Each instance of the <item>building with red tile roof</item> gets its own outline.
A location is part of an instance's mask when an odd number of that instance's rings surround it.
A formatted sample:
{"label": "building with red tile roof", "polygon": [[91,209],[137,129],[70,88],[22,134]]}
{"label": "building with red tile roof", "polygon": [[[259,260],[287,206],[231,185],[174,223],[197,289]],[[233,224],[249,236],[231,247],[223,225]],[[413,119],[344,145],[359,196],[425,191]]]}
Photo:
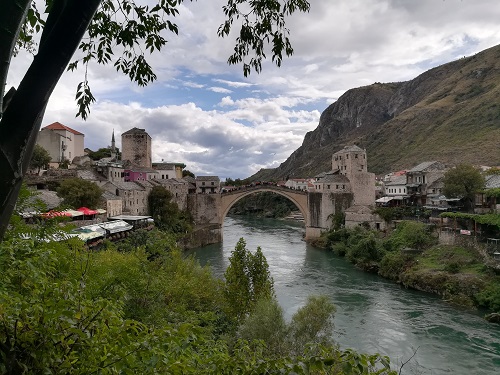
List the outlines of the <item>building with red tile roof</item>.
{"label": "building with red tile roof", "polygon": [[51,164],[54,166],[66,160],[70,162],[76,157],[84,156],[84,134],[58,122],[55,122],[42,128],[39,133],[37,139],[37,143],[48,151],[52,159]]}

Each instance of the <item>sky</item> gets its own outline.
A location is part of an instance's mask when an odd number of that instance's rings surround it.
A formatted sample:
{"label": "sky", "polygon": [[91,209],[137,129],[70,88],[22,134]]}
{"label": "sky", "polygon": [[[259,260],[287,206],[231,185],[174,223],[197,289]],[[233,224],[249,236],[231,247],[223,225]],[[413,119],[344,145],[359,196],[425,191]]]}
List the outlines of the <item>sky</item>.
{"label": "sky", "polygon": [[[287,19],[294,55],[284,60],[280,69],[270,61],[263,64],[263,72],[244,78],[241,65],[229,66],[226,61],[233,51],[234,38],[217,38],[217,29],[224,19],[222,8],[225,0],[199,0],[184,3],[175,21],[179,27],[179,35],[166,34],[168,42],[162,52],[147,57],[157,76],[157,80],[145,87],[138,87],[110,66],[90,64],[87,72],[91,89],[96,100],[86,121],[76,117],[77,109],[75,97],[77,83],[83,81],[84,69],[64,73],[49,102],[42,127],[57,121],[85,134],[85,146],[93,150],[110,145],[113,130],[116,138],[117,146],[121,148],[121,134],[134,127],[145,129],[152,138],[153,162],[180,162],[197,175],[217,175],[223,180],[227,178],[246,178],[263,168],[276,168],[302,144],[305,134],[318,126],[321,113],[349,89],[379,82],[409,81],[430,68],[476,53],[500,43],[500,5],[497,0],[312,0],[310,13],[296,14]],[[17,86],[33,57],[22,52],[12,62],[6,87]],[[136,0],[141,3],[152,1]]]}

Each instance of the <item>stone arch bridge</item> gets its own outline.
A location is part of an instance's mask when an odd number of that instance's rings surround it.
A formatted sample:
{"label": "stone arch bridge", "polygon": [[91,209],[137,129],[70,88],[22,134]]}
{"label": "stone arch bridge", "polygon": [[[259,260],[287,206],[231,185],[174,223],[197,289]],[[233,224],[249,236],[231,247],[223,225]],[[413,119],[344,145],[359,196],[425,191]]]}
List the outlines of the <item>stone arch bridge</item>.
{"label": "stone arch bridge", "polygon": [[221,242],[222,238],[222,229],[224,220],[231,207],[238,201],[246,196],[260,192],[272,192],[284,196],[294,203],[303,216],[306,230],[305,239],[311,239],[318,238],[322,231],[329,229],[331,221],[329,215],[335,212],[335,199],[327,194],[295,190],[284,187],[280,187],[269,184],[260,185],[240,188],[232,191],[215,194],[194,194],[188,196],[188,208],[193,216],[195,224],[195,230],[196,244],[201,246],[207,244]]}

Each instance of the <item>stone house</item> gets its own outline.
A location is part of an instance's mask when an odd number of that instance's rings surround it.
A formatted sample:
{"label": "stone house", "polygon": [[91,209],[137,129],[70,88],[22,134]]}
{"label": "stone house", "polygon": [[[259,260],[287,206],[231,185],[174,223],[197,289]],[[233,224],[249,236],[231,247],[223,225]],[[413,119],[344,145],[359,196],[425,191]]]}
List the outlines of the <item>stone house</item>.
{"label": "stone house", "polygon": [[334,192],[350,193],[351,192],[349,179],[344,175],[339,174],[335,171],[330,171],[332,172],[323,173],[315,178],[314,185],[314,190],[317,192],[327,193]]}
{"label": "stone house", "polygon": [[428,188],[432,184],[439,179],[442,178],[447,170],[447,168],[443,163],[436,161],[432,161],[428,162],[424,162],[407,171],[406,175],[407,179],[406,185],[410,203],[416,205],[422,206],[426,204]]}
{"label": "stone house", "polygon": [[212,194],[220,192],[220,180],[218,176],[198,176],[195,178],[196,188],[196,194]]}
{"label": "stone house", "polygon": [[84,134],[58,122],[55,122],[42,128],[38,134],[36,143],[46,149],[49,153],[52,159],[50,164],[52,167],[56,167],[62,162],[66,160],[71,161],[76,157],[80,157],[85,155],[84,150]]}
{"label": "stone house", "polygon": [[383,190],[384,196],[376,200],[377,205],[390,206],[398,206],[406,203],[407,199],[408,199],[406,182],[407,180],[406,175],[392,175],[388,181],[387,178],[384,182],[384,188]]}
{"label": "stone house", "polygon": [[103,206],[106,211],[106,217],[111,217],[115,216],[122,215],[123,211],[123,203],[122,199],[118,196],[108,191],[104,191],[102,195]]}
{"label": "stone house", "polygon": [[103,158],[95,163],[95,168],[97,172],[103,176],[109,181],[113,182],[116,181],[120,182],[124,182],[125,172],[124,167],[121,161],[110,158]]}
{"label": "stone house", "polygon": [[148,215],[148,208],[147,199],[151,189],[151,185],[142,184],[138,182],[122,182],[116,181],[114,182],[108,182],[103,185],[102,188],[120,198],[123,203],[123,209],[122,207],[123,214],[134,215]]}
{"label": "stone house", "polygon": [[476,194],[475,203],[475,213],[500,213],[500,200],[494,196],[490,197],[487,194],[488,190],[495,189],[500,189],[500,175],[493,174],[485,176],[485,187],[484,191]]}
{"label": "stone house", "polygon": [[288,179],[285,184],[285,187],[287,187],[291,189],[298,190],[307,191],[308,187],[308,180],[306,179]]}
{"label": "stone house", "polygon": [[368,206],[363,206],[353,205],[345,210],[345,228],[353,228],[359,226],[366,226],[371,229],[380,230],[385,230],[387,226],[386,222],[382,218],[375,214],[373,214],[371,208]]}
{"label": "stone house", "polygon": [[176,203],[180,210],[187,210],[187,198],[189,190],[189,182],[183,179],[173,178],[166,180],[152,180],[151,183],[154,184],[158,184],[164,187],[172,193],[172,200]]}
{"label": "stone house", "polygon": [[162,162],[160,163],[153,163],[151,167],[158,172],[157,179],[166,180],[173,178],[177,178],[182,179],[182,172],[186,165],[182,163],[168,163]]}

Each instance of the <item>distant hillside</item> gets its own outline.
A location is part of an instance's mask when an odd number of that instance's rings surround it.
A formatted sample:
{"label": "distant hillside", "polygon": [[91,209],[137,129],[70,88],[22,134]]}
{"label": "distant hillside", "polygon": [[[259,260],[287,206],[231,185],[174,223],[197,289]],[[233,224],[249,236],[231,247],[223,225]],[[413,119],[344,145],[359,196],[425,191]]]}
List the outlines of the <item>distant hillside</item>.
{"label": "distant hillside", "polygon": [[331,155],[346,145],[355,144],[368,150],[369,171],[380,174],[399,169],[409,168],[423,161],[438,160],[450,165],[465,162],[480,165],[500,165],[500,46],[496,46],[470,57],[451,62],[432,69],[407,82],[391,83],[379,83],[349,90],[323,112],[317,128],[307,133],[301,146],[284,162],[276,169],[264,169],[252,176],[252,180],[282,179],[288,176],[309,177],[331,169]]}

